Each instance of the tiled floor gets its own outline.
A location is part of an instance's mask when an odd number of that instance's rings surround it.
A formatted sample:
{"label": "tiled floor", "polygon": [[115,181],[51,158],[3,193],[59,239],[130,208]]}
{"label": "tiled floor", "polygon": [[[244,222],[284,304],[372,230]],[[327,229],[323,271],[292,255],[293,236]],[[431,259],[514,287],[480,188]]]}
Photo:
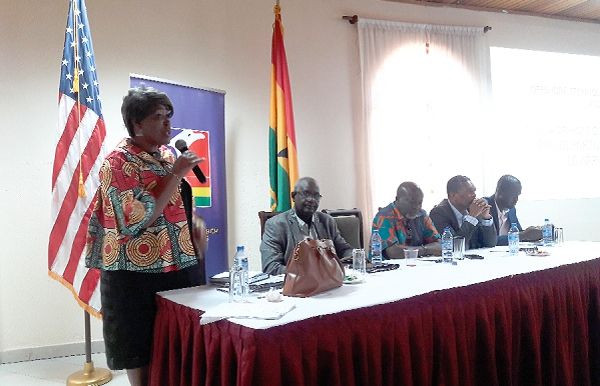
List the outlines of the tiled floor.
{"label": "tiled floor", "polygon": [[[0,364],[0,385],[5,386],[48,386],[65,385],[68,377],[75,372],[83,370],[83,366],[85,362],[85,356],[81,355],[42,360],[4,364]],[[113,379],[106,385],[113,386],[130,386],[124,370],[112,371]],[[107,369],[105,357],[104,353],[91,355],[95,367]]]}

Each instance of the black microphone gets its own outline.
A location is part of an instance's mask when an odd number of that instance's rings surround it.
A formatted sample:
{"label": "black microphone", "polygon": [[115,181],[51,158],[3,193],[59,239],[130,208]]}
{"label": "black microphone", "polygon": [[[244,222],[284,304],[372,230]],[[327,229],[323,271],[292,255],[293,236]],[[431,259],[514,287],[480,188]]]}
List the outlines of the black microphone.
{"label": "black microphone", "polygon": [[[206,178],[202,171],[197,164],[192,169],[193,172],[197,178],[201,183],[205,183],[206,182]],[[182,153],[189,150],[185,141],[181,139],[180,139],[175,142],[175,147]]]}

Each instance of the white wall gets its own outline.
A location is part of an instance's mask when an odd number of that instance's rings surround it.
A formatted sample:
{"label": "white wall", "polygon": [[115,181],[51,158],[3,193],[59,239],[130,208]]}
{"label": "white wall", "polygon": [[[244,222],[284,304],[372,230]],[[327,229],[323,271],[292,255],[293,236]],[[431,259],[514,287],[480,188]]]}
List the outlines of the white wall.
{"label": "white wall", "polygon": [[[182,0],[174,2],[151,0],[137,1],[87,0],[109,143],[113,144],[125,134],[119,113],[121,99],[126,91],[130,72],[226,91],[226,146],[230,251],[235,243],[247,244],[253,267],[259,268],[259,230],[257,212],[268,208],[268,169],[267,152],[271,26],[273,21],[272,0]],[[50,174],[56,137],[57,89],[68,1],[0,0],[0,81],[3,93],[0,114],[3,120],[0,130],[3,146],[0,180],[0,212],[3,216],[0,235],[0,352],[6,358],[43,346],[65,345],[83,340],[83,314],[67,290],[47,276],[47,239],[49,231]],[[364,17],[428,23],[491,26],[490,45],[600,55],[600,25],[434,7],[424,7],[370,0],[282,0],[285,37],[295,110],[300,173],[316,177],[323,193],[322,207],[355,207],[357,203],[353,133],[360,113],[360,79],[356,28],[341,20],[341,15],[354,14]],[[591,230],[599,225],[600,200],[544,203],[523,200],[519,207],[524,223],[540,222],[546,214],[565,227],[566,238],[600,239]],[[102,339],[100,321],[92,320],[92,340]]]}

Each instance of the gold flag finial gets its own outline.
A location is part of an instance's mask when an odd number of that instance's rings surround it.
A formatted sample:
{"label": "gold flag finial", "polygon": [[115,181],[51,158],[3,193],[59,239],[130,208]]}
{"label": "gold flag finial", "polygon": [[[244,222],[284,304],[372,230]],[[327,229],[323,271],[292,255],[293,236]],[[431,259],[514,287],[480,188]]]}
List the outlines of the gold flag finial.
{"label": "gold flag finial", "polygon": [[273,9],[274,13],[276,16],[280,16],[280,13],[281,9],[279,4],[279,0],[276,0],[276,2]]}

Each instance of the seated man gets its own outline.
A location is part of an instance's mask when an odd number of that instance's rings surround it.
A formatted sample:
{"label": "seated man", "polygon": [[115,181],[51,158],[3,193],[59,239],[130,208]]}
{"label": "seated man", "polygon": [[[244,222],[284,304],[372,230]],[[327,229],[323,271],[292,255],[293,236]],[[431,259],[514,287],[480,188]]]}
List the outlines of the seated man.
{"label": "seated man", "polygon": [[515,223],[520,231],[519,236],[519,241],[539,241],[542,237],[542,231],[540,227],[531,226],[524,230],[522,228],[516,214],[516,210],[515,206],[522,189],[520,181],[515,177],[511,175],[504,175],[498,180],[496,190],[494,195],[485,198],[491,207],[491,213],[497,233],[497,245],[508,245],[508,240],[507,235],[512,223]]}
{"label": "seated man", "polygon": [[436,228],[441,232],[447,227],[450,227],[453,235],[465,237],[465,249],[472,249],[490,247],[496,246],[496,232],[490,211],[491,206],[482,198],[476,198],[475,192],[476,188],[469,178],[464,176],[458,175],[450,179],[447,183],[447,190],[448,198],[445,199],[431,210],[430,215]]}
{"label": "seated man", "polygon": [[291,195],[295,207],[266,220],[265,229],[260,247],[263,272],[275,275],[285,273],[287,262],[296,245],[307,237],[313,239],[332,239],[339,259],[351,257],[353,248],[346,242],[340,234],[335,221],[330,215],[317,211],[321,195],[316,181],[310,177],[305,177],[298,180]]}
{"label": "seated man", "polygon": [[403,182],[398,187],[395,201],[380,210],[376,215],[373,221],[372,230],[378,229],[382,239],[383,258],[404,258],[404,248],[411,246],[419,246],[419,256],[432,255],[442,255],[439,240],[440,236],[430,219],[422,208],[423,192],[414,182]]}

